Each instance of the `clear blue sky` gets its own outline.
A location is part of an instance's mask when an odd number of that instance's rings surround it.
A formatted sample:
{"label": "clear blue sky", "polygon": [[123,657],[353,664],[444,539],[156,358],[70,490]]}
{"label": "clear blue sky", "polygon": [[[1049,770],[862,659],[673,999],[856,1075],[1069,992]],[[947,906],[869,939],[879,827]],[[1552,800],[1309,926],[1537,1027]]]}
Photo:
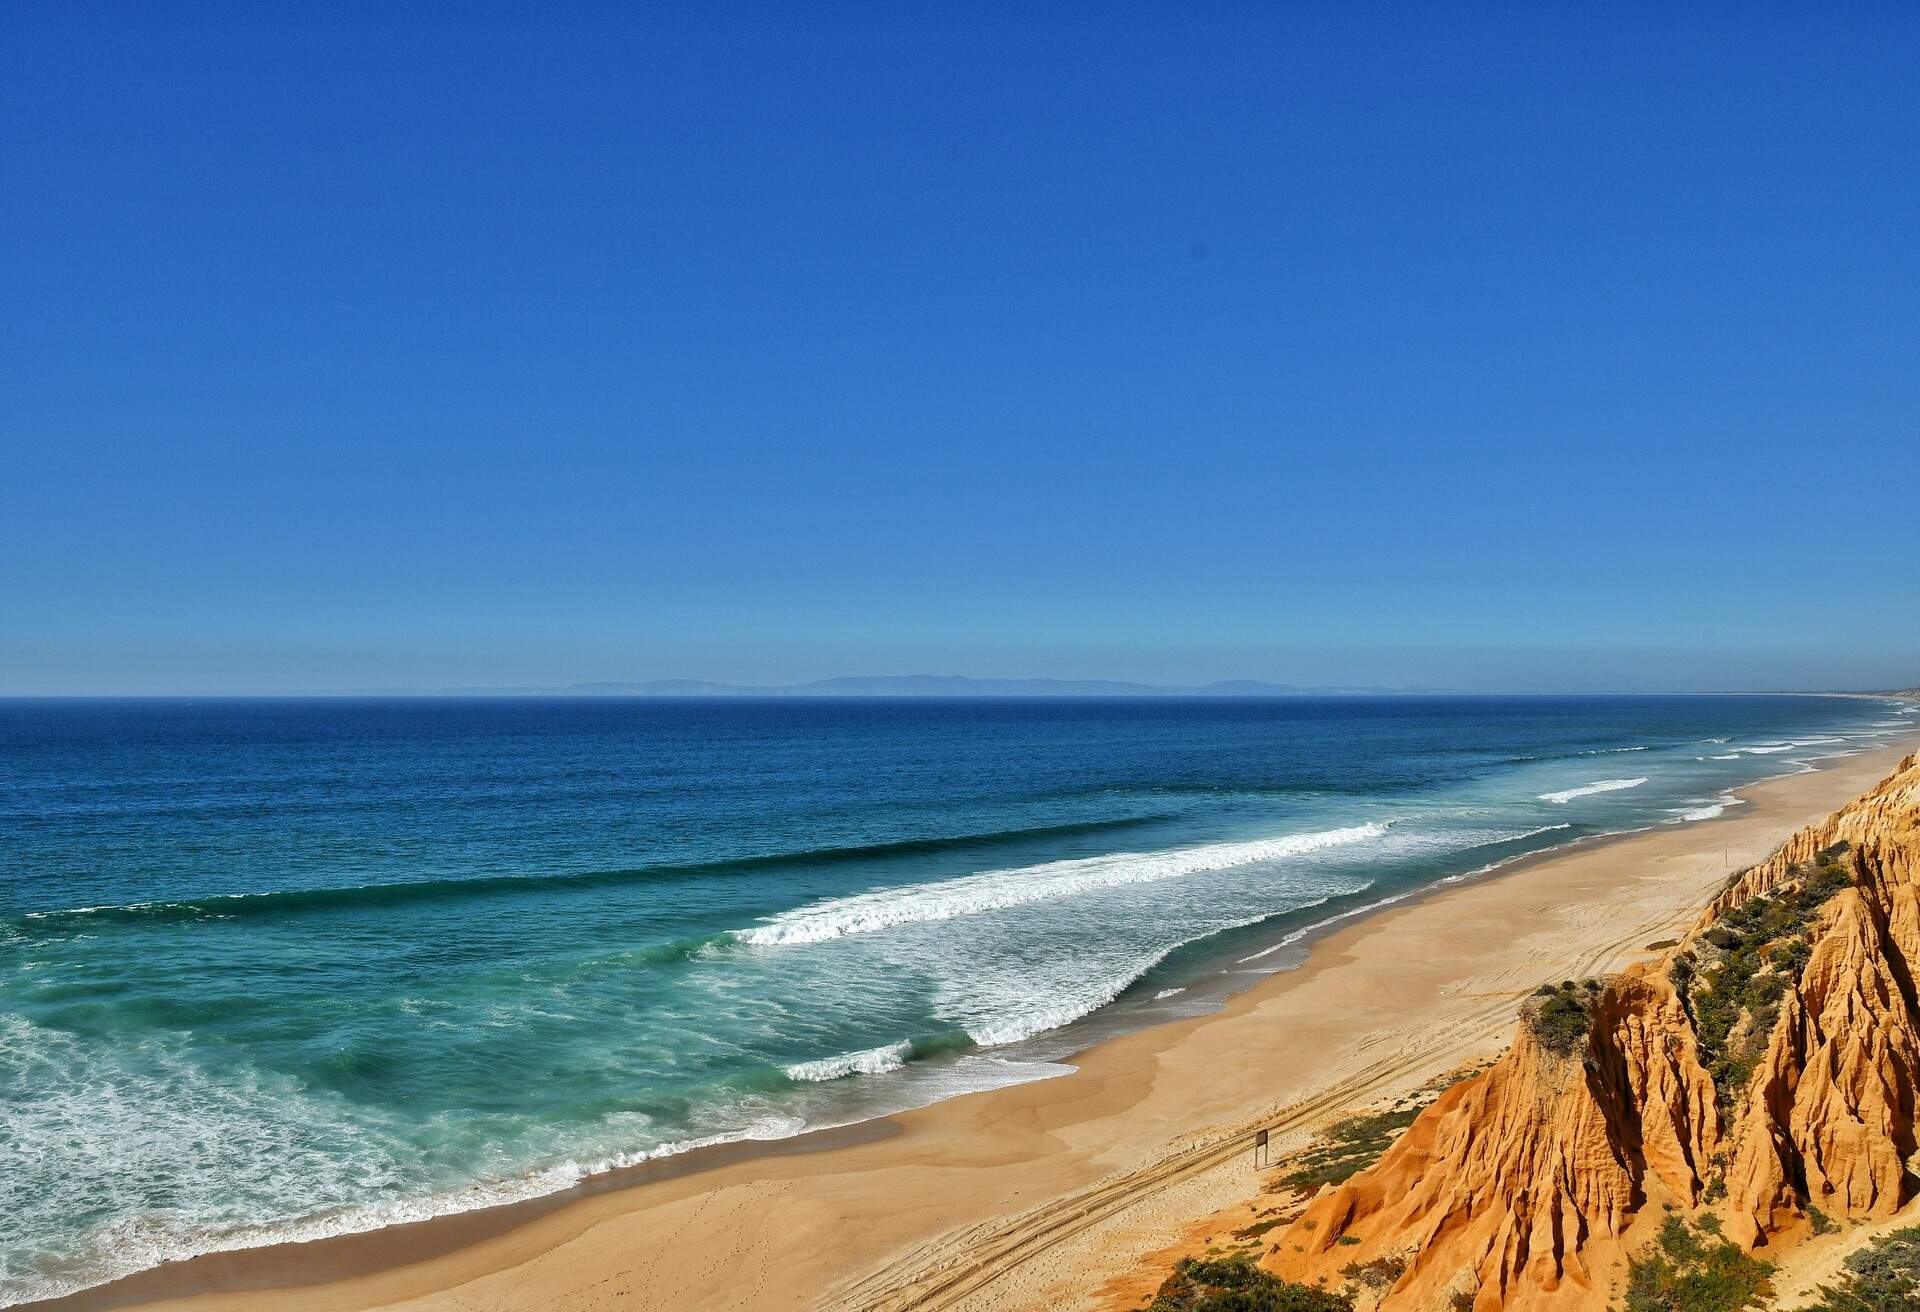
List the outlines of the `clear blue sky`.
{"label": "clear blue sky", "polygon": [[1522,690],[1920,683],[1920,6],[1304,5],[103,5],[61,0],[0,15],[0,692],[251,691],[696,676],[759,682],[893,672],[1403,683]]}

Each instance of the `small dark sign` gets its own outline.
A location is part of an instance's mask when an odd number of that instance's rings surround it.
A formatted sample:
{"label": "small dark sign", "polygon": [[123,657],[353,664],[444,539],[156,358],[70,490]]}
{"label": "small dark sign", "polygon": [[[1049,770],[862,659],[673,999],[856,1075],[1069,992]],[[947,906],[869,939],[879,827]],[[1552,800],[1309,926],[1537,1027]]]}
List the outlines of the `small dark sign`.
{"label": "small dark sign", "polygon": [[1267,1152],[1269,1141],[1269,1130],[1262,1128],[1256,1132],[1254,1143],[1254,1163],[1256,1170],[1260,1167]]}

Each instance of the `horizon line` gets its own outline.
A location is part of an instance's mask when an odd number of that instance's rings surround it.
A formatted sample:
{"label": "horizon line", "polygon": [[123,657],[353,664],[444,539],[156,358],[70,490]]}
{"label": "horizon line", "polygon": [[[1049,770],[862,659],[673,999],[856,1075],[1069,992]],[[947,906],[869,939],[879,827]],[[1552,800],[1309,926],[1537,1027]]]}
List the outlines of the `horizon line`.
{"label": "horizon line", "polygon": [[1613,690],[1575,687],[1549,690],[1469,689],[1424,685],[1304,685],[1245,678],[1216,680],[1202,684],[1160,684],[1100,678],[1015,677],[913,674],[899,675],[837,676],[790,684],[745,684],[690,678],[585,681],[556,685],[453,685],[427,689],[416,685],[326,689],[163,691],[0,692],[3,701],[142,700],[348,700],[353,699],[420,700],[468,698],[502,700],[930,700],[1041,699],[1110,700],[1178,699],[1265,700],[1381,697],[1766,696],[1920,697],[1920,688],[1758,688]]}

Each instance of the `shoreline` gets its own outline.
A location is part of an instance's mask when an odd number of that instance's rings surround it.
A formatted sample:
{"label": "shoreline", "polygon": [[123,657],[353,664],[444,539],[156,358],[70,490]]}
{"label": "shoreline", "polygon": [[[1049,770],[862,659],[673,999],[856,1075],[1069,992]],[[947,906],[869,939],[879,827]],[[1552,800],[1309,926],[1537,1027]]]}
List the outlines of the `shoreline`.
{"label": "shoreline", "polygon": [[[1307,958],[1226,994],[1211,1011],[1099,1036],[1070,1052],[1071,1073],[945,1099],[925,1107],[784,1139],[715,1145],[589,1177],[554,1194],[337,1237],[204,1254],[26,1307],[70,1311],[138,1306],[350,1309],[402,1302],[424,1307],[626,1306],[817,1307],[838,1289],[855,1306],[906,1306],[933,1292],[913,1272],[987,1267],[960,1259],[1020,1230],[1037,1197],[1102,1211],[1102,1222],[1130,1211],[1128,1199],[1086,1202],[1110,1176],[1159,1193],[1200,1180],[1240,1153],[1240,1129],[1258,1120],[1304,1135],[1313,1118],[1424,1082],[1410,1062],[1382,1071],[1341,1059],[1380,1045],[1377,1029],[1310,1016],[1273,1017],[1278,1005],[1344,969],[1385,979],[1425,968],[1429,995],[1409,994],[1385,1014],[1403,1027],[1470,983],[1441,966],[1356,950],[1431,908],[1513,888],[1515,899],[1572,865],[1621,865],[1620,850],[1653,847],[1652,860],[1758,859],[1805,820],[1822,816],[1885,775],[1910,747],[1873,749],[1731,790],[1748,804],[1707,819],[1579,840],[1339,914],[1286,944]],[[1449,1038],[1430,1032],[1420,1064],[1504,1046],[1517,1000],[1554,969],[1511,983]],[[1255,1077],[1241,1056],[1239,1081],[1218,1077],[1190,1049],[1217,1049],[1226,1030],[1313,1069]],[[1687,899],[1659,903],[1668,920],[1690,920],[1718,880],[1720,862],[1680,882]],[[1613,906],[1562,905],[1589,911],[1588,930],[1634,918],[1639,898],[1620,899],[1616,872]],[[1633,959],[1638,928],[1575,974]],[[1492,955],[1509,957],[1529,939],[1496,928]],[[1033,1298],[1048,1302],[1098,1286],[1081,1267],[1079,1284]],[[1318,1038],[1317,1063],[1287,1049],[1305,1033]],[[1241,1034],[1255,1020],[1282,1036]],[[1031,1303],[992,1298],[978,1306],[1024,1307]],[[953,1306],[962,1289],[920,1305]],[[617,1231],[630,1243],[605,1251]],[[1108,1274],[1128,1259],[1108,1256]]]}

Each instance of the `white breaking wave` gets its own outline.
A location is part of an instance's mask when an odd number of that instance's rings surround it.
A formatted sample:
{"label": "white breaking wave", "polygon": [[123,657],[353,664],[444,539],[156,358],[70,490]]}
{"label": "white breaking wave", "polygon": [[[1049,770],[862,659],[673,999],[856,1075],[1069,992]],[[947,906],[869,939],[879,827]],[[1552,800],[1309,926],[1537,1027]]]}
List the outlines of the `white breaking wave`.
{"label": "white breaking wave", "polygon": [[1743,804],[1745,800],[1731,794],[1723,794],[1715,799],[1697,799],[1693,805],[1675,810],[1675,823],[1706,820],[1719,817],[1731,806]]}
{"label": "white breaking wave", "polygon": [[785,1068],[788,1076],[797,1081],[822,1082],[859,1074],[879,1074],[902,1069],[911,1054],[911,1043],[905,1040],[894,1044],[791,1065]]}
{"label": "white breaking wave", "polygon": [[[1277,942],[1237,961],[1242,964],[1260,960],[1296,943],[1311,934],[1335,924],[1396,903],[1425,891],[1420,888],[1411,888],[1365,904],[1357,906],[1291,931]],[[1572,828],[1569,822],[1540,827],[1517,834],[1494,838],[1474,846],[1491,846],[1499,843],[1519,841],[1545,833]],[[1456,883],[1473,875],[1484,873],[1519,857],[1510,857],[1472,871],[1446,877],[1440,883]]]}
{"label": "white breaking wave", "polygon": [[[190,1143],[217,1201],[214,1217],[193,1222],[171,1211],[111,1221],[96,1232],[101,1242],[86,1267],[51,1273],[19,1265],[32,1255],[0,1245],[0,1308],[73,1293],[132,1273],[207,1253],[237,1251],[372,1231],[547,1196],[608,1172],[727,1143],[776,1141],[860,1122],[873,1110],[811,1120],[771,1108],[752,1110],[747,1122],[643,1148],[563,1161],[504,1179],[478,1181],[443,1192],[391,1193],[408,1185],[372,1147],[386,1136],[352,1121],[332,1121],[321,1104],[271,1076],[209,1102],[211,1086],[195,1097],[156,1101],[120,1068],[73,1096],[49,1091],[48,1122],[10,1126],[30,1133],[29,1154],[48,1142],[79,1146],[123,1171],[136,1171]],[[891,1110],[906,1110],[958,1094],[1057,1077],[1073,1069],[1056,1063],[977,1062],[960,1070],[933,1089],[909,1096]],[[364,1201],[344,1201],[348,1194],[315,1177],[322,1160],[295,1141],[308,1125],[336,1148],[345,1140],[362,1149],[343,1178]],[[54,1051],[25,1054],[18,1045],[42,1034],[26,1022],[0,1015],[0,1051],[43,1068],[79,1047],[54,1035]],[[27,1215],[22,1198],[44,1204],[45,1182],[0,1173],[0,1215],[10,1220]],[[310,1209],[304,1214],[255,1213],[235,1181],[264,1183],[264,1198]],[[278,1155],[236,1159],[251,1143],[236,1143],[230,1132],[249,1130],[248,1118],[259,1121]],[[93,1172],[68,1172],[61,1184],[86,1195]],[[137,1121],[113,1113],[144,1111]],[[302,1184],[321,1192],[297,1193]]]}
{"label": "white breaking wave", "polygon": [[[1549,825],[1542,826],[1504,838],[1493,840],[1491,842],[1510,842],[1519,841],[1546,833],[1572,828],[1570,821]],[[1490,843],[1475,845],[1480,846],[1493,845]]]}
{"label": "white breaking wave", "polygon": [[1146,883],[1296,856],[1384,836],[1389,826],[1377,822],[1343,828],[1248,842],[1213,844],[1158,853],[1123,853],[1045,863],[836,898],[772,916],[761,926],[730,931],[742,943],[769,946],[815,943],[907,925],[940,921],[1117,887]]}
{"label": "white breaking wave", "polygon": [[1418,893],[1421,889],[1409,889],[1347,910],[1291,931],[1277,942],[1248,956],[1237,958],[1239,965],[1262,959],[1297,943],[1311,934],[1335,924],[1401,901]]}
{"label": "white breaking wave", "polygon": [[1589,749],[1576,754],[1585,755],[1614,754],[1632,752],[1637,752],[1651,750],[1650,746],[1628,746],[1606,749]]}
{"label": "white breaking wave", "polygon": [[1754,755],[1773,754],[1793,750],[1795,743],[1756,746],[1740,749],[1747,754]]}
{"label": "white breaking wave", "polygon": [[[1166,959],[1178,945],[1170,944],[1134,962],[1134,968],[1103,984],[1067,977],[1077,973],[1070,963],[1062,963],[1052,979],[1039,981],[1037,992],[1016,1000],[1000,999],[1003,1006],[988,1014],[978,1014],[962,1023],[967,1035],[982,1048],[1007,1046],[1074,1022],[1113,1002],[1137,979]],[[944,1014],[969,1010],[962,981],[949,979],[935,1008]],[[1265,914],[1221,927],[1234,928],[1268,919]]]}
{"label": "white breaking wave", "polygon": [[1643,785],[1648,781],[1646,777],[1604,780],[1571,789],[1538,795],[1538,800],[1556,804],[1564,804],[1580,797],[1613,791],[1629,789]]}
{"label": "white breaking wave", "polygon": [[1125,981],[1085,999],[1067,999],[1045,1004],[1036,1004],[1021,1013],[977,1022],[964,1027],[968,1035],[979,1047],[988,1048],[1012,1045],[1054,1029],[1061,1028],[1085,1017],[1113,1002],[1131,981]]}
{"label": "white breaking wave", "polygon": [[1175,987],[1158,991],[1154,996],[1154,1000],[1164,1000],[1180,994],[1186,991],[1184,987]]}
{"label": "white breaking wave", "polygon": [[[965,981],[950,979],[935,1009],[945,1016],[972,1011],[975,1015],[959,1021],[971,1039],[983,1049],[1018,1043],[1077,1021],[1114,1001],[1135,981],[1165,960],[1180,944],[1171,944],[1136,959],[1113,979],[1104,983],[1089,980],[1074,962],[1060,962],[1050,978],[1027,977],[1019,997],[987,999],[987,1006],[965,996]],[[1346,911],[1291,932],[1276,945],[1240,961],[1253,961],[1289,945],[1318,929],[1418,894],[1416,887]],[[1214,923],[1184,942],[1261,923],[1277,915],[1308,910],[1325,904],[1335,895],[1326,894],[1294,906]],[[1156,1000],[1185,991],[1181,988],[1159,993]],[[1363,893],[1372,885],[1363,884],[1346,892]]]}
{"label": "white breaking wave", "polygon": [[181,1167],[172,1207],[109,1219],[94,1229],[87,1264],[36,1270],[28,1244],[0,1243],[0,1306],[52,1297],[201,1253],[322,1239],[510,1202],[567,1187],[578,1175],[555,1180],[551,1171],[498,1183],[478,1183],[434,1197],[404,1194],[411,1181],[391,1134],[378,1120],[343,1115],[340,1103],[302,1090],[292,1079],[240,1066],[212,1080],[166,1039],[143,1040],[131,1061],[18,1018],[0,1017],[0,1055],[33,1073],[32,1096],[8,1107],[8,1127],[21,1161],[60,1161],[57,1172],[0,1171],[0,1216],[45,1236],[129,1178],[162,1178],[162,1167]]}

